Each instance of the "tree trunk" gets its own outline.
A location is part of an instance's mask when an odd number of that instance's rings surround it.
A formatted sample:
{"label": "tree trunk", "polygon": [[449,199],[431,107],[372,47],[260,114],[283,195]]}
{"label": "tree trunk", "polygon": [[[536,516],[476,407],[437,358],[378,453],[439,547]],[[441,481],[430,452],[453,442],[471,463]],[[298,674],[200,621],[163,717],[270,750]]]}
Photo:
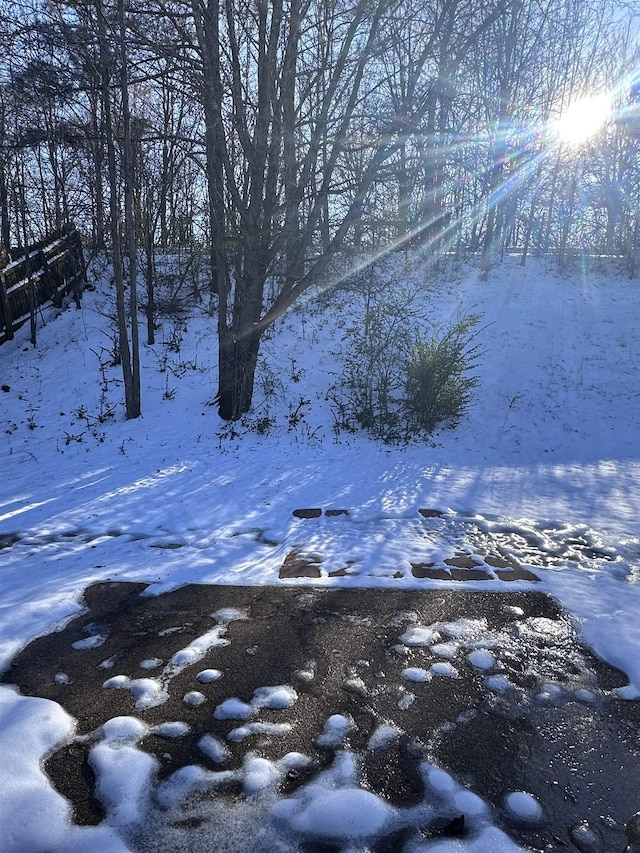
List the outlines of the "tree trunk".
{"label": "tree trunk", "polygon": [[137,417],[134,412],[131,390],[133,386],[133,376],[128,335],[124,287],[123,264],[119,224],[120,216],[118,193],[118,179],[114,133],[111,112],[110,59],[107,44],[106,22],[102,0],[96,0],[103,104],[103,109],[109,180],[110,219],[112,246],[112,255],[116,297],[118,337],[125,390],[126,417]]}
{"label": "tree trunk", "polygon": [[30,342],[34,348],[37,343],[36,316],[37,306],[35,283],[32,272],[31,253],[30,246],[29,231],[27,223],[27,210],[25,194],[25,185],[24,168],[23,166],[21,179],[22,195],[21,213],[22,223],[22,234],[25,251],[25,274],[28,284],[30,323]]}
{"label": "tree trunk", "polygon": [[139,417],[141,412],[140,372],[137,285],[137,254],[134,209],[134,189],[135,185],[132,131],[128,89],[128,64],[124,0],[118,0],[118,17],[120,41],[121,71],[121,90],[124,137],[123,156],[124,197],[125,215],[125,242],[128,261],[129,287],[129,320],[131,327],[131,382],[129,388],[125,381],[126,412],[127,418],[134,419]]}
{"label": "tree trunk", "polygon": [[203,63],[202,98],[206,122],[205,141],[207,156],[206,168],[210,233],[210,252],[211,292],[219,294],[219,308],[220,326],[226,327],[227,302],[229,290],[227,257],[224,241],[225,232],[224,161],[224,133],[221,109],[222,94],[219,28],[220,0],[213,0],[206,6],[199,0],[192,0],[194,20]]}
{"label": "tree trunk", "polygon": [[4,151],[6,142],[5,131],[5,117],[4,104],[0,96],[0,245],[2,250],[6,253],[7,257],[10,249],[10,222],[8,194],[6,164]]}
{"label": "tree trunk", "polygon": [[147,323],[147,344],[151,345],[155,344],[155,272],[153,238],[153,229],[149,220],[151,220],[150,203],[148,203],[146,212],[145,245],[145,251],[146,265],[145,274],[147,297],[146,319]]}
{"label": "tree trunk", "polygon": [[237,339],[230,332],[219,340],[219,382],[217,399],[220,417],[225,420],[237,420],[251,409],[260,340],[260,335],[256,333],[249,333]]}
{"label": "tree trunk", "polygon": [[541,159],[537,168],[534,184],[535,189],[529,205],[529,211],[525,227],[524,244],[520,264],[523,268],[526,263],[526,259],[528,255],[535,218],[537,211],[537,206],[542,190],[542,176],[543,164]]}
{"label": "tree trunk", "polygon": [[91,149],[93,157],[93,167],[94,171],[93,180],[94,220],[94,249],[99,251],[106,249],[105,232],[105,210],[103,181],[104,147],[102,122],[99,115],[100,107],[100,101],[99,94],[92,92],[90,97],[92,130],[94,138],[91,144]]}

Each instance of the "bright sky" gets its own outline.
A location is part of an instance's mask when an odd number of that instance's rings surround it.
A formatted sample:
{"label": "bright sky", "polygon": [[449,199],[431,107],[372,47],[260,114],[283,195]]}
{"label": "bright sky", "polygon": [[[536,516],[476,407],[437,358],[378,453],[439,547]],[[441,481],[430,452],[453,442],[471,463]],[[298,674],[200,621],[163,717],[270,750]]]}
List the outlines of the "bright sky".
{"label": "bright sky", "polygon": [[569,145],[579,145],[586,141],[600,130],[611,114],[611,100],[609,95],[600,95],[585,98],[575,101],[563,112],[561,116],[552,126],[552,130],[558,137],[560,141]]}

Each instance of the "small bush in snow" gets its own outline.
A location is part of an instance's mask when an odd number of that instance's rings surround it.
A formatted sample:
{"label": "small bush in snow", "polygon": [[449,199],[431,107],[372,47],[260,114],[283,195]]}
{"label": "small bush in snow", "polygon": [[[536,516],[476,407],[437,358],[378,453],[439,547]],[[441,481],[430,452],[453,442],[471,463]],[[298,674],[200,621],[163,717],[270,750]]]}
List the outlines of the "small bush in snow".
{"label": "small bush in snow", "polygon": [[426,319],[420,305],[420,293],[405,288],[391,287],[372,274],[362,290],[365,311],[363,323],[348,330],[348,344],[341,381],[330,395],[334,405],[334,427],[336,431],[363,429],[385,442],[403,441],[420,434],[429,434],[439,425],[455,426],[468,408],[477,380],[471,373],[478,356],[478,348],[473,344],[480,315],[463,315],[450,327],[437,330],[429,337],[411,331],[417,326],[425,327]]}
{"label": "small bush in snow", "polygon": [[478,379],[470,373],[478,357],[478,347],[472,345],[480,315],[468,315],[463,317],[439,336],[435,334],[430,339],[416,338],[411,347],[411,355],[405,365],[406,380],[403,407],[406,414],[409,432],[423,431],[430,433],[440,424],[456,426],[470,405]]}

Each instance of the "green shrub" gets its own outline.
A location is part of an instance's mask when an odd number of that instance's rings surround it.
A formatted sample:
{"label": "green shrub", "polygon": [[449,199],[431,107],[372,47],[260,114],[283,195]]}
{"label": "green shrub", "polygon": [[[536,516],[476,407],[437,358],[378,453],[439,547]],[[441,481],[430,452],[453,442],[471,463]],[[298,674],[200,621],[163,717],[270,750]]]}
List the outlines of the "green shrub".
{"label": "green shrub", "polygon": [[426,340],[420,336],[412,343],[410,356],[405,365],[405,393],[402,405],[406,414],[408,431],[412,434],[419,431],[430,433],[439,425],[456,426],[469,407],[478,379],[471,372],[479,356],[478,346],[473,344],[480,315],[465,315],[440,335],[436,334]]}
{"label": "green shrub", "polygon": [[334,432],[364,430],[384,442],[402,442],[431,433],[440,425],[455,426],[467,410],[478,380],[472,373],[479,355],[475,341],[480,314],[459,315],[451,326],[435,328],[429,336],[415,332],[429,326],[429,305],[423,281],[397,283],[375,265],[357,275],[352,291],[354,297],[362,300],[362,319],[344,330],[344,368],[338,382],[327,394],[333,405]]}

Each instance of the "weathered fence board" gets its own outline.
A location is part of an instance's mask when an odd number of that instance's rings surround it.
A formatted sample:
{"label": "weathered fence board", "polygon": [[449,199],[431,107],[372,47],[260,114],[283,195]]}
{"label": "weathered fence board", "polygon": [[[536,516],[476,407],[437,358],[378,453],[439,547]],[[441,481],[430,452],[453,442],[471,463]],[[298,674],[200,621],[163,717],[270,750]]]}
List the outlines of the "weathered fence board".
{"label": "weathered fence board", "polygon": [[50,302],[61,307],[64,296],[71,294],[79,308],[81,293],[86,283],[86,267],[79,233],[71,226],[62,232],[54,235],[42,244],[30,247],[22,256],[12,261],[0,271],[0,344],[13,337],[15,330],[34,317],[39,307]]}

